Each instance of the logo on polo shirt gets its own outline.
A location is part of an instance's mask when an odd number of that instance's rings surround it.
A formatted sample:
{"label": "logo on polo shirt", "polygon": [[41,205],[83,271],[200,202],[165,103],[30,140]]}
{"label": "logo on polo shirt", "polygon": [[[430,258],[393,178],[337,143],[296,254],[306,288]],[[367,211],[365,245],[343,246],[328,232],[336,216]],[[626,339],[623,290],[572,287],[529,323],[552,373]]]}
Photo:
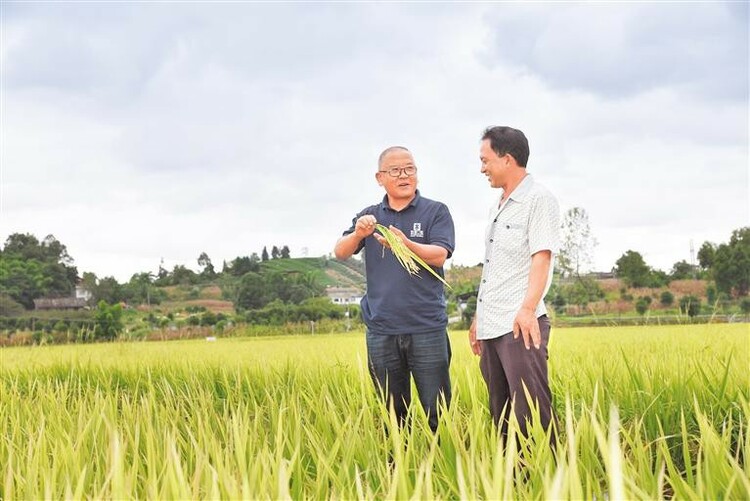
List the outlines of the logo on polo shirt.
{"label": "logo on polo shirt", "polygon": [[421,223],[417,222],[413,224],[413,228],[410,232],[410,237],[424,237],[424,233],[422,229],[421,228]]}

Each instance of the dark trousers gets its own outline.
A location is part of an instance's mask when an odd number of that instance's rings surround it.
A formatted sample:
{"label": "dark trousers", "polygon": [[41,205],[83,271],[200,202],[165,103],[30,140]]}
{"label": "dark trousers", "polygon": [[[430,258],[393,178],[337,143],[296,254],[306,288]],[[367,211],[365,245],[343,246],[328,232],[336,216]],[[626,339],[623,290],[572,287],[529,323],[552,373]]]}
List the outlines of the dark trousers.
{"label": "dark trousers", "polygon": [[[548,357],[548,345],[550,337],[550,319],[544,315],[538,318],[542,342],[539,350],[532,346],[527,350],[524,344],[522,334],[515,340],[512,332],[493,339],[481,341],[480,369],[488,388],[490,412],[496,425],[500,427],[503,436],[507,436],[509,414],[512,406],[522,434],[527,437],[527,422],[532,416],[530,404],[538,406],[542,426],[547,429],[554,420],[551,391],[549,386],[547,365]],[[553,446],[555,440],[556,422],[552,435]],[[525,387],[530,397],[530,402],[526,399]]]}
{"label": "dark trousers", "polygon": [[449,367],[451,356],[450,345],[446,330],[423,334],[393,335],[384,335],[367,332],[366,337],[370,375],[374,383],[385,399],[386,405],[393,408],[400,424],[404,423],[411,400],[411,384],[410,377],[413,376],[421,404],[429,421],[429,425],[433,432],[437,431],[440,401],[444,398],[446,407],[451,403],[451,387],[449,375]]}

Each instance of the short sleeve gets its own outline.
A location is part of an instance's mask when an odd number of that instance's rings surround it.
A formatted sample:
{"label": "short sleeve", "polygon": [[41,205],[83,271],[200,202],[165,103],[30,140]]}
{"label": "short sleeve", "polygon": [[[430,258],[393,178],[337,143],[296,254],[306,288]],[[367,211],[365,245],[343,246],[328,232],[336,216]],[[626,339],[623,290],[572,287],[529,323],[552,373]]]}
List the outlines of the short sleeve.
{"label": "short sleeve", "polygon": [[[372,207],[368,207],[362,211],[357,214],[352,220],[351,226],[343,232],[342,236],[346,236],[352,233],[354,233],[355,229],[356,221],[362,216],[366,214],[372,214],[373,212]],[[358,246],[354,252],[354,254],[358,254],[365,246],[365,239],[360,241]]]}
{"label": "short sleeve", "polygon": [[455,248],[455,231],[453,219],[446,205],[439,203],[433,220],[431,226],[429,234],[429,244],[441,246],[448,251],[447,258],[450,258]]}
{"label": "short sleeve", "polygon": [[543,250],[549,250],[554,254],[559,253],[560,243],[560,216],[559,205],[554,196],[550,193],[545,191],[539,194],[533,201],[533,205],[530,212],[529,219],[528,233],[529,249],[531,255]]}

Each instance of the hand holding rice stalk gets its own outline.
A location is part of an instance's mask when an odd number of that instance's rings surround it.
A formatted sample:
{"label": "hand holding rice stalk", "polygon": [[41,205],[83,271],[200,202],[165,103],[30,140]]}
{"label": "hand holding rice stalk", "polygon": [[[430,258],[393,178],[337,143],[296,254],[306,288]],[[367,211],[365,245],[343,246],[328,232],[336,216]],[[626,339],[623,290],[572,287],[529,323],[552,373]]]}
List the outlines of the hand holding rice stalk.
{"label": "hand holding rice stalk", "polygon": [[[419,264],[428,271],[450,289],[453,289],[446,281],[418,256],[410,249],[406,245],[401,238],[388,228],[380,224],[376,224],[376,230],[380,232],[385,239],[392,252],[403,268],[411,275],[415,275],[420,278],[419,273]],[[385,252],[385,246],[382,251]]]}

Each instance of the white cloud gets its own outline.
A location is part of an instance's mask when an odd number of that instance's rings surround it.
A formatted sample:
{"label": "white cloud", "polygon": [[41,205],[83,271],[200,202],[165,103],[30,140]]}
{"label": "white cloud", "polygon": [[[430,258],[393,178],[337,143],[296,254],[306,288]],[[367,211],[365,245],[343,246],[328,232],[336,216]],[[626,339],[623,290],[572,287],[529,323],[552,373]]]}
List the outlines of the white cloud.
{"label": "white cloud", "polygon": [[[494,194],[479,171],[478,140],[486,125],[509,124],[525,130],[532,146],[529,170],[558,195],[564,209],[580,205],[588,210],[597,239],[596,266],[608,270],[628,248],[642,252],[650,265],[667,269],[677,260],[688,258],[689,241],[726,241],[732,230],[748,223],[748,121],[747,80],[733,78],[747,65],[747,24],[739,30],[735,12],[716,5],[672,5],[673,16],[661,23],[653,20],[655,7],[621,5],[542,8],[505,4],[445,5],[158,4],[15,7],[3,18],[2,235],[28,231],[42,237],[51,233],[67,246],[80,270],[125,279],[138,271],[155,270],[160,261],[196,267],[197,256],[205,250],[216,264],[275,245],[289,245],[293,255],[328,253],[355,213],[383,197],[373,178],[377,156],[384,147],[401,143],[415,152],[423,195],[448,203],[457,225],[457,247],[453,262],[473,265],[481,260],[484,217]],[[684,70],[695,61],[719,61],[704,72]],[[699,38],[692,31],[699,12],[704,24]],[[580,68],[580,51],[585,51],[592,67]],[[714,74],[718,63],[728,69],[725,75]],[[685,46],[697,47],[686,57]]]}

